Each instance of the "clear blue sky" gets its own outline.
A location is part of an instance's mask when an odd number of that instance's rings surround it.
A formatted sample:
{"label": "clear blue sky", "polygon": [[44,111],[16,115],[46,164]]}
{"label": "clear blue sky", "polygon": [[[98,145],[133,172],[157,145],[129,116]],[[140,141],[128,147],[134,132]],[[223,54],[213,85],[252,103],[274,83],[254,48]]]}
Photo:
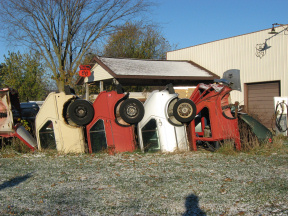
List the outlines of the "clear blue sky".
{"label": "clear blue sky", "polygon": [[[195,45],[230,37],[265,29],[272,27],[272,23],[288,24],[288,0],[154,0],[157,5],[152,15],[151,19],[158,23],[162,26],[162,32],[164,36],[171,44],[178,45],[177,48],[183,48]],[[5,38],[0,41],[1,50],[0,51],[0,63],[4,60],[3,55],[8,53],[8,50],[16,52],[18,49],[6,45]]]}
{"label": "clear blue sky", "polygon": [[158,6],[154,12],[152,18],[157,22],[161,23],[163,27],[162,32],[171,44],[178,44],[178,48],[183,48],[212,41],[248,33],[265,29],[271,28],[273,23],[288,24],[288,0],[158,0]]}

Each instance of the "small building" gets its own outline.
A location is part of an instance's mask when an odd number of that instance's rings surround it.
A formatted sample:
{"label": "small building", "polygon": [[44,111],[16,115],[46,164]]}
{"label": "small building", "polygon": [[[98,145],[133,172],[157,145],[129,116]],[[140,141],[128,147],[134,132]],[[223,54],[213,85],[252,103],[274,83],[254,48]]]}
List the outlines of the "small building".
{"label": "small building", "polygon": [[[89,92],[88,84],[100,85],[100,91],[104,91],[104,85],[118,84],[119,83],[123,86],[155,86],[158,88],[164,88],[166,85],[171,83],[175,86],[195,86],[199,83],[210,83],[219,78],[219,76],[204,68],[196,64],[192,61],[176,61],[158,60],[136,59],[118,58],[94,57],[90,64],[92,64],[91,75],[88,77],[80,77],[77,82],[77,85],[87,84],[87,92]],[[149,94],[149,92],[130,92],[130,98],[136,98],[143,102],[145,101]],[[193,89],[189,87],[184,87],[174,90],[182,97],[189,97],[188,93],[191,93]],[[85,98],[88,98],[87,94]]]}
{"label": "small building", "polygon": [[232,102],[239,101],[240,105],[244,105],[245,109],[250,113],[258,116],[262,123],[269,128],[273,127],[274,109],[274,97],[288,97],[288,25],[273,24],[273,32],[269,29],[250,33],[220,40],[172,51],[167,53],[167,60],[172,61],[192,61],[213,72],[222,77],[224,71],[231,69],[239,69],[241,77],[241,86],[242,92],[234,91],[231,92]]}
{"label": "small building", "polygon": [[192,61],[174,60],[171,61],[163,60],[129,59],[125,58],[94,57],[92,63],[91,76],[85,78],[81,77],[77,84],[89,83],[99,84],[101,83],[106,84],[119,83],[124,86],[164,86],[171,83],[175,86],[190,86],[197,85],[199,82],[210,83],[219,78],[219,76],[204,68],[196,64]]}

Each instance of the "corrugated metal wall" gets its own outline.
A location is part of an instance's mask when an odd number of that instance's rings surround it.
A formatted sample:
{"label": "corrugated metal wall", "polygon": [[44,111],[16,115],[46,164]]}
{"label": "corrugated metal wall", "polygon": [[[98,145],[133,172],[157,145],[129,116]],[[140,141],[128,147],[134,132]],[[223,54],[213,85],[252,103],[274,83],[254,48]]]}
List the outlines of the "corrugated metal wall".
{"label": "corrugated metal wall", "polygon": [[[288,66],[288,31],[275,35],[268,34],[270,29],[265,30],[239,36],[212,42],[183,49],[169,52],[167,54],[167,60],[191,60],[222,77],[223,72],[230,69],[240,69],[242,89],[242,92],[233,91],[231,95],[232,97],[232,101],[239,101],[242,106],[244,103],[244,83],[252,83],[272,81],[280,81],[280,85],[281,96],[288,96],[288,87],[287,82]],[[267,40],[268,49],[266,50],[265,54],[262,58],[256,57],[256,48],[257,44],[263,44]],[[284,29],[283,27],[277,27],[276,31],[280,31]],[[191,37],[191,43],[194,37]]]}

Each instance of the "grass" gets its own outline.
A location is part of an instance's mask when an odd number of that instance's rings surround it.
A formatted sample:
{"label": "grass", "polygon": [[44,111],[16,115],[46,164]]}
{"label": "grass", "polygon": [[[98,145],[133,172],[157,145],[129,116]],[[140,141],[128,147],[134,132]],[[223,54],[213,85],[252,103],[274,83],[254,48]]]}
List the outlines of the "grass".
{"label": "grass", "polygon": [[74,154],[62,155],[52,151],[21,154],[15,152],[8,157],[6,153],[0,152],[0,215],[153,215],[288,215],[288,163],[287,165],[288,155],[285,151],[274,151],[270,150],[270,154],[237,152],[232,154],[222,154],[221,151],[213,153],[204,151],[168,154],[150,153],[144,154],[140,153],[118,154],[110,157],[107,153],[91,154]]}
{"label": "grass", "polygon": [[283,143],[286,143],[286,138],[284,138],[280,136],[275,136],[272,143],[268,142],[261,143],[257,140],[255,139],[245,142],[241,141],[241,151],[239,152],[235,150],[234,142],[230,141],[226,141],[222,144],[221,148],[217,150],[217,152],[222,154],[229,155],[236,155],[240,153],[240,152],[248,154],[253,155],[261,155],[282,154],[288,154],[288,145]]}
{"label": "grass", "polygon": [[[241,152],[244,152],[248,154],[261,155],[270,155],[276,153],[282,153],[287,154],[288,152],[288,138],[285,136],[281,135],[273,136],[273,138],[272,142],[269,142],[269,138],[265,141],[260,142],[258,139],[251,130],[251,128],[246,124],[241,123],[240,122],[239,127],[241,146]],[[221,143],[221,147],[222,148],[218,149],[218,153],[220,153],[228,155],[234,155],[239,153],[235,150],[235,145],[233,141],[231,140],[225,140],[225,141]]]}
{"label": "grass", "polygon": [[27,145],[26,145],[17,138],[15,137],[9,138],[5,138],[1,137],[0,146],[1,144],[0,152],[2,153],[1,155],[5,157],[12,157],[20,153],[27,153],[31,151]]}

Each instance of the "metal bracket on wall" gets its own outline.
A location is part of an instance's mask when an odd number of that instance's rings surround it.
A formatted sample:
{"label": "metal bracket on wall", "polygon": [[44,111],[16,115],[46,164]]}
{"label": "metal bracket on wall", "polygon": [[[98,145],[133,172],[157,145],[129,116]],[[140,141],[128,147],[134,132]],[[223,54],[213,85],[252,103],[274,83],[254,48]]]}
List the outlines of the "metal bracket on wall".
{"label": "metal bracket on wall", "polygon": [[[266,39],[264,43],[258,44],[256,46],[256,51],[255,55],[261,59],[266,53],[266,50],[272,47],[268,45],[267,42],[269,40],[283,32],[284,32],[284,35],[288,35],[288,27],[287,27],[288,25],[278,24],[279,23],[275,23],[271,25],[273,26],[271,32],[267,33],[269,34],[273,34],[272,36]],[[275,31],[275,26],[274,28],[275,24],[276,26],[280,26],[284,29],[278,32]]]}
{"label": "metal bracket on wall", "polygon": [[256,56],[260,58],[260,59],[266,54],[266,50],[271,47],[267,45],[266,40],[265,43],[259,44],[256,45]]}

